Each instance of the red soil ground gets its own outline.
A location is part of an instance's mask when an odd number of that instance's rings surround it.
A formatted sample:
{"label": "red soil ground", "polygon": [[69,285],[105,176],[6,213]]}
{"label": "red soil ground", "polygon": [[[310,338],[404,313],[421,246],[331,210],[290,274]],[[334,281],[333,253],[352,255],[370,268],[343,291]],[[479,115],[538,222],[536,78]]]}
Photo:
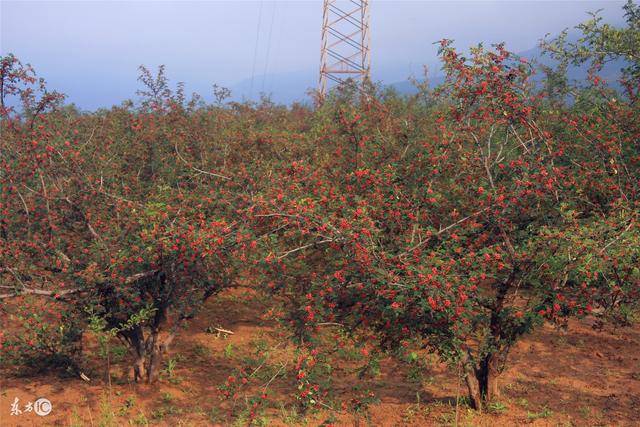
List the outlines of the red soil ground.
{"label": "red soil ground", "polygon": [[[260,318],[264,305],[237,293],[225,295],[208,303],[206,309],[178,338],[168,358],[177,361],[172,372],[165,370],[161,380],[152,386],[132,384],[124,380],[126,356],[116,356],[112,369],[113,382],[110,389],[105,380],[104,362],[95,357],[93,366],[88,368],[91,383],[75,378],[62,379],[54,374],[24,377],[14,369],[0,370],[0,426],[108,426],[110,412],[114,413],[110,425],[206,426],[211,425],[247,425],[241,414],[247,405],[244,390],[235,402],[223,399],[217,387],[236,369],[251,362],[251,358],[266,350],[270,357],[255,374],[246,396],[259,395],[268,382],[269,403],[261,410],[256,422],[268,425],[319,425],[333,415],[335,425],[416,426],[457,425],[480,426],[640,426],[640,327],[596,330],[594,318],[570,322],[566,331],[558,331],[548,324],[523,340],[512,351],[507,369],[501,378],[501,400],[488,412],[479,415],[462,404],[456,406],[457,396],[464,396],[464,388],[456,382],[456,374],[432,357],[427,357],[427,368],[419,379],[412,377],[408,366],[385,358],[380,362],[380,375],[364,380],[357,380],[354,369],[358,352],[346,350],[351,356],[334,362],[332,393],[335,400],[348,402],[372,392],[377,400],[365,410],[355,411],[351,409],[331,411],[325,407],[302,416],[295,409],[295,387],[290,376],[276,375],[293,368],[293,362],[281,368],[293,350],[283,345],[275,350],[278,332],[275,325]],[[11,404],[17,396],[22,404],[40,397],[47,397],[53,404],[53,411],[45,417],[24,413],[18,416],[10,416]],[[206,332],[209,326],[220,326],[235,333],[227,336]]]}

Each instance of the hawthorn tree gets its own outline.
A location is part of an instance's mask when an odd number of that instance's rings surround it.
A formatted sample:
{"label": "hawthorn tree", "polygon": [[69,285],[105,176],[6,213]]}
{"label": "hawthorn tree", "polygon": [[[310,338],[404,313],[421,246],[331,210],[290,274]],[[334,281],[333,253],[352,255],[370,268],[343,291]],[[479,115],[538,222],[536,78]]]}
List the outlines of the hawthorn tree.
{"label": "hawthorn tree", "polygon": [[[638,305],[638,210],[638,148],[639,120],[638,89],[640,85],[640,57],[637,52],[640,39],[640,8],[629,0],[623,8],[626,26],[614,27],[603,22],[597,13],[591,14],[593,18],[575,27],[582,34],[575,43],[567,42],[567,30],[555,39],[542,41],[543,51],[558,61],[554,74],[566,80],[567,66],[588,65],[588,75],[586,80],[575,85],[568,85],[568,93],[572,93],[574,102],[549,115],[547,123],[569,148],[573,158],[564,157],[563,162],[572,170],[571,181],[575,203],[568,208],[567,214],[573,218],[574,226],[569,234],[555,230],[558,247],[563,247],[557,254],[565,257],[578,271],[585,272],[598,284],[592,291],[600,309],[604,309],[606,316],[627,325]],[[599,74],[608,61],[621,65],[618,80],[621,90],[615,90]],[[564,280],[570,280],[571,272],[563,271]]]}
{"label": "hawthorn tree", "polygon": [[[237,283],[238,271],[247,263],[248,243],[244,211],[249,201],[241,186],[245,185],[242,162],[232,163],[227,170],[238,175],[236,181],[218,171],[223,166],[220,157],[206,158],[198,154],[209,123],[194,116],[166,86],[165,78],[147,83],[160,87],[152,101],[137,112],[118,107],[98,115],[65,117],[64,112],[22,112],[11,117],[5,115],[0,153],[2,205],[0,251],[1,301],[22,297],[24,304],[2,305],[5,310],[19,309],[21,324],[28,328],[2,338],[3,358],[11,354],[37,360],[64,353],[67,360],[76,355],[88,315],[97,316],[130,348],[135,381],[155,379],[164,353],[183,323],[193,316],[209,297]],[[4,87],[21,97],[29,96],[15,88],[27,74],[18,70]],[[52,297],[52,304],[34,301],[33,297]],[[41,116],[37,126],[31,126],[33,113]],[[11,57],[2,63],[20,64]]]}
{"label": "hawthorn tree", "polygon": [[[498,378],[516,341],[544,321],[591,313],[594,308],[637,300],[638,272],[634,265],[637,249],[637,148],[616,149],[629,143],[638,130],[626,107],[609,117],[586,118],[610,129],[598,135],[609,143],[582,138],[572,119],[564,120],[545,108],[544,95],[529,82],[533,67],[498,45],[493,52],[480,47],[473,49],[471,58],[465,58],[443,40],[440,53],[448,80],[435,94],[435,105],[424,115],[407,112],[400,114],[374,97],[357,101],[351,95],[328,102],[318,113],[315,142],[282,168],[279,182],[271,187],[258,215],[282,227],[277,239],[271,241],[263,268],[271,273],[270,289],[281,297],[285,307],[277,313],[293,328],[302,343],[311,341],[321,325],[338,324],[356,330],[361,339],[377,341],[383,348],[395,348],[415,342],[439,354],[445,360],[462,368],[472,406],[478,409],[498,396]],[[606,166],[624,163],[628,170],[612,181]],[[615,120],[627,123],[623,129]]]}
{"label": "hawthorn tree", "polygon": [[558,62],[554,70],[550,70],[566,82],[566,73],[568,65],[577,66],[587,65],[591,77],[584,83],[601,83],[602,79],[597,75],[607,63],[615,63],[621,65],[620,74],[618,80],[631,103],[636,103],[640,94],[638,84],[640,77],[640,6],[631,0],[627,0],[623,8],[626,25],[622,27],[615,27],[604,22],[601,16],[596,12],[591,13],[591,19],[575,27],[581,36],[574,42],[568,40],[569,33],[566,29],[558,36],[552,39],[543,41],[541,45],[545,53]]}

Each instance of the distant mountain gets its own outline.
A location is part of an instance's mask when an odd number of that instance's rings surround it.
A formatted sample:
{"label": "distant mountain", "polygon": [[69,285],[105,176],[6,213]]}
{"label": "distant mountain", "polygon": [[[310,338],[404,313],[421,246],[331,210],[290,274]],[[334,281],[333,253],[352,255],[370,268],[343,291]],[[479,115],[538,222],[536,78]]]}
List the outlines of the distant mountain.
{"label": "distant mountain", "polygon": [[295,101],[300,101],[307,98],[306,94],[309,89],[317,87],[318,71],[308,70],[302,70],[300,71],[262,75],[255,76],[253,79],[244,79],[234,84],[229,87],[232,93],[232,99],[235,101],[259,101],[262,94],[269,96],[275,103],[289,104]]}
{"label": "distant mountain", "polygon": [[[557,66],[557,61],[544,54],[540,47],[537,47],[518,53],[519,56],[525,58],[531,62],[538,65],[538,69],[533,81],[540,81],[544,78],[544,74],[540,66],[543,65],[553,67]],[[627,64],[622,60],[618,60],[607,63],[598,75],[611,86],[617,89],[621,89],[618,81],[621,75],[621,69]],[[567,70],[567,76],[570,81],[582,81],[586,80],[588,73],[588,65],[578,66],[569,66]],[[406,95],[412,95],[418,92],[414,84],[407,80],[390,83],[389,86],[393,87],[400,93]],[[444,77],[441,73],[433,76],[429,76],[429,83],[431,87],[438,86],[444,82]]]}
{"label": "distant mountain", "polygon": [[[277,73],[256,76],[252,79],[244,79],[228,87],[232,92],[232,99],[236,101],[259,101],[261,94],[268,95],[274,103],[289,104],[295,101],[301,101],[308,100],[308,91],[316,88],[318,81],[318,71],[314,69],[308,69],[293,72]],[[402,72],[387,66],[374,69],[374,80],[397,90],[400,94],[409,95],[415,94],[417,90],[412,82],[408,79],[402,79]],[[611,85],[618,88],[617,81],[620,75],[620,69],[625,65],[624,61],[614,61],[606,65],[599,75]],[[556,64],[551,58],[542,54],[542,50],[538,46],[519,53],[519,55],[534,63],[552,66]],[[587,66],[575,67],[568,68],[568,76],[570,80],[581,81],[587,78]],[[433,87],[437,86],[444,82],[444,77],[438,67],[429,68],[437,71],[429,74],[429,84]],[[540,69],[535,79],[541,80],[544,75]]]}
{"label": "distant mountain", "polygon": [[[412,81],[407,80],[403,81],[400,81],[388,84],[388,85],[396,90],[399,94],[406,95],[413,95],[417,93],[417,89],[415,85]],[[445,81],[444,75],[440,74],[428,76],[429,82],[429,87],[435,87],[441,85]],[[418,79],[419,82],[423,80]]]}
{"label": "distant mountain", "polygon": [[[261,94],[269,95],[271,100],[277,103],[289,104],[295,101],[303,101],[308,99],[308,91],[318,88],[318,69],[306,69],[293,72],[274,73],[256,76],[252,79],[244,79],[229,86],[234,101],[259,101]],[[406,75],[407,79],[401,82],[411,86],[408,80],[409,71],[404,72],[394,66],[384,65],[375,68],[373,77],[375,81],[379,81],[385,84],[392,82],[400,82]]]}
{"label": "distant mountain", "polygon": [[[598,75],[612,87],[619,88],[618,81],[621,75],[621,70],[627,63],[623,60],[616,60],[606,64]],[[520,53],[520,56],[538,64],[553,67],[557,66],[557,62],[547,55],[544,55],[540,47],[536,47]],[[578,67],[574,66],[569,66],[567,70],[567,76],[570,81],[585,81],[588,75],[588,65],[587,64]],[[541,69],[539,71],[537,79],[541,79],[545,76]]]}

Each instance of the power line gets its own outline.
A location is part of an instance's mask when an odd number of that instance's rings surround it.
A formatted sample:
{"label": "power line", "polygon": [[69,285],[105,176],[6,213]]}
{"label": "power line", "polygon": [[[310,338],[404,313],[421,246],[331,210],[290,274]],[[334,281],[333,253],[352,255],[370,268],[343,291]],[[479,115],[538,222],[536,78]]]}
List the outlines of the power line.
{"label": "power line", "polygon": [[[278,15],[278,20],[276,26],[277,32],[275,46],[273,54],[273,59],[276,65],[280,57],[283,37],[284,31],[283,29],[286,23],[286,18],[287,7],[283,8]],[[267,87],[272,88],[273,86],[274,76],[272,73],[269,77]]]}
{"label": "power line", "polygon": [[253,90],[256,64],[259,41],[261,25],[262,15],[264,0],[261,0],[260,4],[258,20],[258,24],[256,34],[256,38],[254,50],[254,54],[252,70],[252,74],[250,87],[249,100],[251,100],[253,94]]}
{"label": "power line", "polygon": [[272,9],[271,20],[269,29],[268,38],[267,48],[265,62],[262,79],[262,83],[261,92],[264,92],[265,88],[265,83],[267,72],[269,61],[270,52],[271,46],[272,35],[275,17],[278,6],[278,2],[274,2],[273,1],[274,5]]}

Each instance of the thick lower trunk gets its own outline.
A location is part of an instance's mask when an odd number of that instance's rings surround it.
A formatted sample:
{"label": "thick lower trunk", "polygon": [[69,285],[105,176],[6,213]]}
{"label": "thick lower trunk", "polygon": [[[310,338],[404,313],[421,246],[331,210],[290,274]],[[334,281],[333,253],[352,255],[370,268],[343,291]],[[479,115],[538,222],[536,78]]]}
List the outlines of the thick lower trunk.
{"label": "thick lower trunk", "polygon": [[137,382],[141,382],[145,378],[147,373],[146,366],[146,349],[143,330],[138,326],[128,332],[127,337],[133,348],[134,359],[133,363],[134,381]]}
{"label": "thick lower trunk", "polygon": [[156,381],[158,376],[158,371],[162,364],[163,351],[161,346],[155,345],[152,350],[150,358],[147,381],[150,384]]}
{"label": "thick lower trunk", "polygon": [[[176,335],[178,327],[176,326],[172,332],[167,335],[160,344],[159,332],[155,332],[152,342],[153,342],[151,359],[149,365],[148,380],[149,384],[153,382],[157,379],[157,375],[159,368],[162,364],[163,356],[169,351],[169,347]],[[183,318],[180,322],[181,324],[184,320]]]}
{"label": "thick lower trunk", "polygon": [[145,360],[144,354],[142,355],[138,355],[135,360],[133,365],[134,377],[135,382],[140,382],[146,377]]}
{"label": "thick lower trunk", "polygon": [[[479,385],[481,395],[484,403],[491,402],[498,398],[499,394],[498,387],[498,381],[500,361],[507,354],[508,350],[503,347],[504,336],[503,311],[506,297],[508,292],[512,285],[516,269],[513,269],[507,279],[499,284],[496,294],[495,301],[491,309],[491,314],[489,328],[489,334],[485,344],[488,349],[488,353],[480,362],[476,371],[476,375]],[[505,232],[503,231],[506,244],[513,255],[513,249]]]}
{"label": "thick lower trunk", "polygon": [[145,381],[148,383],[153,383],[157,378],[158,371],[162,361],[163,347],[159,345],[157,336],[152,336],[152,340],[149,351],[147,351],[147,343],[143,340],[136,341],[134,347],[134,353],[135,357],[133,363],[134,378],[135,382],[140,382]]}
{"label": "thick lower trunk", "polygon": [[482,387],[485,402],[491,402],[499,398],[498,379],[499,375],[498,364],[498,359],[496,355],[492,355],[487,358],[486,367],[486,372],[484,376]]}
{"label": "thick lower trunk", "polygon": [[467,387],[469,400],[472,408],[481,411],[486,404],[496,400],[499,396],[498,381],[499,374],[498,363],[498,356],[492,353],[483,360],[478,368],[474,368],[468,364],[464,371],[464,377]]}
{"label": "thick lower trunk", "polygon": [[482,409],[482,395],[480,390],[479,383],[474,370],[470,368],[466,368],[464,375],[465,382],[467,386],[468,392],[468,396],[471,407],[476,410],[481,411]]}

